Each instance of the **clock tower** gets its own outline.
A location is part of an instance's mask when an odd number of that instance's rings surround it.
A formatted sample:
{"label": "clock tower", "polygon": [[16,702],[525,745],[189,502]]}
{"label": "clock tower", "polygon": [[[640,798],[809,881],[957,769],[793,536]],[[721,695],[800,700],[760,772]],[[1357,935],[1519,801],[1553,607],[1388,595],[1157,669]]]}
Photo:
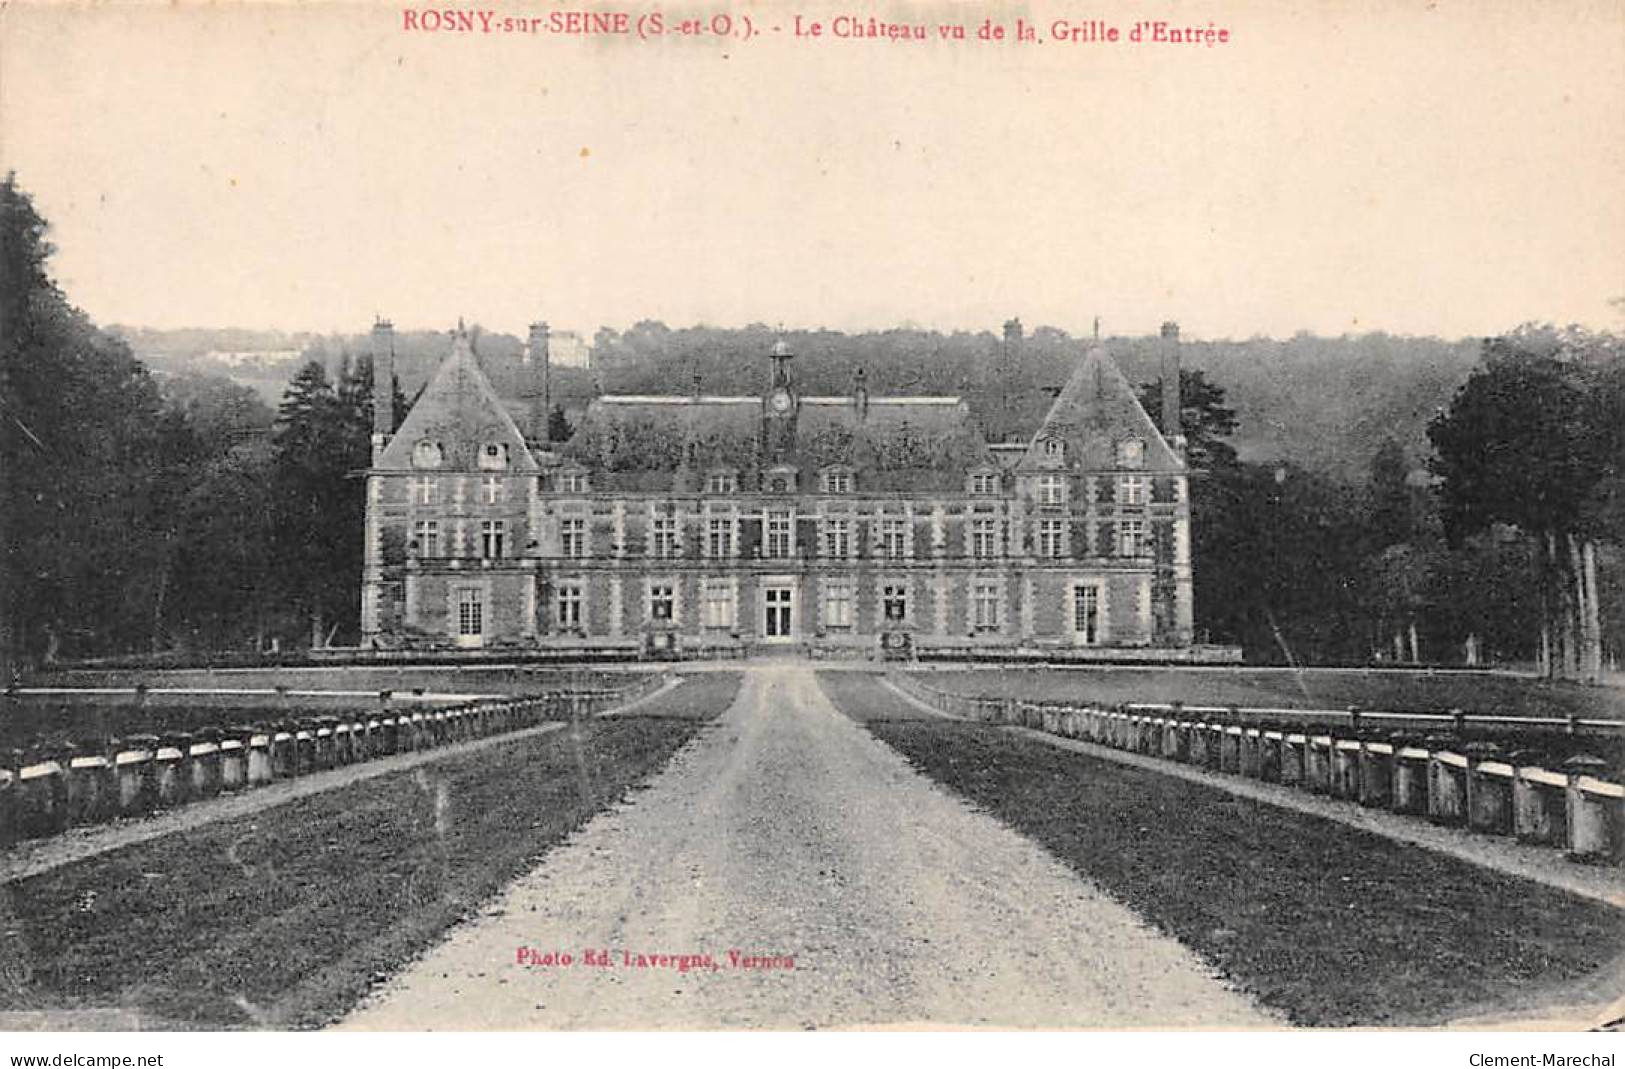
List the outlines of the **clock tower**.
{"label": "clock tower", "polygon": [[794,452],[796,440],[796,419],[799,407],[799,400],[793,386],[789,364],[794,354],[781,338],[769,352],[772,368],[768,389],[763,399],[763,434],[764,456],[771,462],[787,460]]}

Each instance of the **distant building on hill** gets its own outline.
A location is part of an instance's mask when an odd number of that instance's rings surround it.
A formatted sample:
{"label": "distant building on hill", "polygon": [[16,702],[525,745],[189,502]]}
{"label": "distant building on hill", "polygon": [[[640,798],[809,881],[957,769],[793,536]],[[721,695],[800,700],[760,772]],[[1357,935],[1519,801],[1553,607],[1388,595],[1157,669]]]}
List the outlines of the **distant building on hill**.
{"label": "distant building on hill", "polygon": [[[462,328],[452,333],[449,353],[398,426],[390,389],[377,388],[373,463],[368,473],[361,616],[364,645],[410,649],[636,648],[678,652],[742,652],[773,646],[856,652],[911,648],[1048,649],[1086,656],[1189,655],[1192,644],[1192,574],[1188,476],[1181,439],[1164,440],[1106,350],[1097,343],[1078,362],[1041,423],[1020,443],[989,444],[961,398],[946,396],[871,396],[860,370],[844,395],[804,396],[796,386],[793,355],[782,342],[764,355],[760,389],[753,393],[712,393],[699,380],[664,395],[602,395],[588,406],[568,442],[548,439],[553,336],[541,323],[530,328],[521,398],[498,396]],[[1165,426],[1177,426],[1178,330],[1168,323],[1161,334]],[[392,377],[393,328],[379,321],[372,333],[375,373]]]}

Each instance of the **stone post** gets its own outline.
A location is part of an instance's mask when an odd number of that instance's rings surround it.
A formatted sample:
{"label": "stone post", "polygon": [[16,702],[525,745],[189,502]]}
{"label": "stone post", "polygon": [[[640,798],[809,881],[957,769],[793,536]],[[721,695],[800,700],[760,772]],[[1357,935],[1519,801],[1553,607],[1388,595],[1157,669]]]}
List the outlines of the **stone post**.
{"label": "stone post", "polygon": [[1472,755],[1467,772],[1468,826],[1471,830],[1489,834],[1508,835],[1513,831],[1513,783],[1515,772],[1513,767],[1492,750],[1486,749]]}
{"label": "stone post", "polygon": [[1467,758],[1461,754],[1446,750],[1434,750],[1429,756],[1428,818],[1435,823],[1449,826],[1465,823],[1467,808]]}
{"label": "stone post", "polygon": [[1306,782],[1306,764],[1308,744],[1308,736],[1301,733],[1283,732],[1281,755],[1281,784],[1291,787],[1303,787]]}
{"label": "stone post", "polygon": [[1566,815],[1568,830],[1568,855],[1575,860],[1604,863],[1619,860],[1622,825],[1621,801],[1625,799],[1625,788],[1599,778],[1608,767],[1606,762],[1589,755],[1577,755],[1564,762],[1563,769],[1567,776],[1566,793]]}
{"label": "stone post", "polygon": [[272,776],[276,779],[291,778],[297,774],[297,760],[296,755],[297,741],[295,737],[297,726],[289,721],[283,721],[276,724],[270,736],[270,759]]}
{"label": "stone post", "polygon": [[250,731],[239,726],[234,728],[220,740],[220,788],[224,791],[239,791],[248,785],[247,771]]}
{"label": "stone post", "polygon": [[19,749],[11,748],[0,752],[0,848],[14,844],[20,837],[20,817],[22,753]]}
{"label": "stone post", "polygon": [[1255,726],[1246,726],[1243,730],[1240,740],[1240,773],[1245,777],[1252,779],[1262,779],[1262,731]]}
{"label": "stone post", "polygon": [[156,807],[168,808],[186,802],[191,780],[191,752],[192,738],[188,733],[166,733],[161,739],[156,758]]}
{"label": "stone post", "polygon": [[216,728],[204,728],[198,732],[194,746],[191,773],[191,796],[198,799],[211,797],[219,792],[222,784],[219,743],[222,733]]}
{"label": "stone post", "polygon": [[1564,847],[1567,843],[1567,805],[1566,792],[1569,777],[1523,761],[1513,760],[1516,772],[1513,784],[1513,831],[1519,841],[1536,845]]}
{"label": "stone post", "polygon": [[1264,782],[1277,783],[1282,781],[1284,731],[1266,728],[1261,733],[1259,755],[1259,776]]}
{"label": "stone post", "polygon": [[247,744],[247,772],[246,781],[249,786],[256,787],[270,783],[274,777],[274,745],[275,729],[266,725],[257,725],[248,733]]}
{"label": "stone post", "polygon": [[1363,806],[1375,808],[1391,808],[1393,800],[1394,758],[1395,749],[1392,743],[1367,739],[1360,742],[1359,759],[1359,782],[1358,801]]}
{"label": "stone post", "polygon": [[1392,744],[1394,748],[1392,771],[1391,808],[1398,814],[1421,816],[1428,812],[1429,785],[1429,753],[1426,748],[1417,745],[1414,739],[1396,736]]}

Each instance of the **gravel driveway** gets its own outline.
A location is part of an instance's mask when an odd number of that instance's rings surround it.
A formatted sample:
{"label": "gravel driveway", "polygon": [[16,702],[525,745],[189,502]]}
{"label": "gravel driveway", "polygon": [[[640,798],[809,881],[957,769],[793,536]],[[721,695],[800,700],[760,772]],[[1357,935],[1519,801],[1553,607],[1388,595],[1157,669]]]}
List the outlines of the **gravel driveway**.
{"label": "gravel driveway", "polygon": [[1045,1027],[1271,1027],[1275,1020],[1219,981],[1177,942],[1157,933],[1026,840],[936,787],[830,705],[807,666],[752,667],[734,706],[627,805],[600,815],[476,918],[380,989],[340,1026],[361,1029],[821,1028],[927,1022],[941,1025]]}

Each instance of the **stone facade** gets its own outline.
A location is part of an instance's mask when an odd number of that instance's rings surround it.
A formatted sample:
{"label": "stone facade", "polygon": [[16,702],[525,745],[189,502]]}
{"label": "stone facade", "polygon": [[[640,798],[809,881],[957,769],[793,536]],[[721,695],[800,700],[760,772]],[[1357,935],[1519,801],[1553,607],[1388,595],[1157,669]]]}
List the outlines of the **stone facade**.
{"label": "stone facade", "polygon": [[[594,401],[568,443],[546,440],[548,330],[541,324],[530,331],[534,384],[517,417],[491,387],[460,327],[449,355],[399,426],[381,388],[369,474],[362,612],[364,645],[383,648],[615,648],[719,652],[778,646],[873,653],[882,646],[1186,649],[1192,642],[1189,494],[1181,441],[1165,441],[1102,346],[1085,354],[1038,429],[1021,445],[988,445],[960,398],[870,397],[860,374],[847,396],[801,396],[794,384],[791,355],[781,344],[769,355],[760,396],[711,395],[603,396]],[[391,328],[374,328],[375,367],[391,375]],[[1164,376],[1178,376],[1177,329],[1164,328]]]}

